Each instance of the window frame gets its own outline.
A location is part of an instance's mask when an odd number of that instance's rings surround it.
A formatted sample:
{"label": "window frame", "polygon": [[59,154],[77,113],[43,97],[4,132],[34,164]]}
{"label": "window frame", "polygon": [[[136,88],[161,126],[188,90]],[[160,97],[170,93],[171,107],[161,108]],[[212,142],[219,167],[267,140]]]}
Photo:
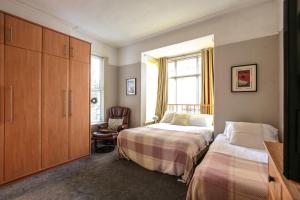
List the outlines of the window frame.
{"label": "window frame", "polygon": [[[104,57],[94,54],[91,54],[91,58],[90,69],[92,68],[92,59],[96,57],[96,58],[100,60],[100,66],[99,83],[99,90],[98,88],[94,89],[92,87],[92,77],[90,74],[90,100],[92,99],[92,95],[91,97],[93,91],[101,93],[100,94],[100,99],[98,99],[100,106],[100,117],[99,121],[92,121],[92,115],[90,114],[90,124],[93,125],[103,123],[105,120],[105,116],[104,97],[104,92],[105,94],[104,85],[104,78],[105,80],[104,71]],[[90,113],[93,113],[92,112],[92,104],[90,101]],[[101,110],[103,110],[102,112],[101,114]],[[102,62],[102,67],[101,65]]]}
{"label": "window frame", "polygon": [[[196,53],[192,54],[182,56],[176,57],[175,57],[168,59],[167,64],[167,65],[172,62],[174,62],[175,76],[170,76],[170,78],[168,73],[168,79],[174,79],[175,81],[175,89],[176,87],[175,94],[175,105],[179,105],[177,99],[177,80],[181,78],[194,77],[196,77],[196,83],[197,81],[196,88],[196,104],[200,104],[201,103],[200,84],[202,80],[202,75],[201,71],[202,67],[200,62],[199,61],[201,57],[201,53]],[[177,75],[177,62],[180,61],[190,59],[192,58],[196,58],[196,72],[195,74],[183,75]],[[183,103],[181,104],[187,105],[189,105],[185,103]],[[172,104],[168,102],[169,105],[172,105],[173,103]]]}

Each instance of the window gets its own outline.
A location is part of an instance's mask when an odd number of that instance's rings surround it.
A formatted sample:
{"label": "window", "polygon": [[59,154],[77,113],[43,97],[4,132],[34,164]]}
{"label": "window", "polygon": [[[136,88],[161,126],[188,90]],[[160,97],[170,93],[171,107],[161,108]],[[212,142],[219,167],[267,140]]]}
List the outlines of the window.
{"label": "window", "polygon": [[104,59],[100,57],[92,55],[91,58],[91,122],[92,124],[96,124],[104,121],[104,70]]}
{"label": "window", "polygon": [[195,106],[199,106],[201,98],[200,99],[201,91],[201,58],[199,54],[197,55],[192,55],[188,57],[175,59],[170,59],[168,62],[168,100],[169,108],[173,107],[174,110],[179,111],[183,111],[187,107],[191,108],[195,108]]}
{"label": "window", "polygon": [[157,97],[158,77],[158,68],[157,61],[152,60],[148,60],[146,64],[146,108],[146,121],[151,121],[152,119],[155,115],[156,105]]}

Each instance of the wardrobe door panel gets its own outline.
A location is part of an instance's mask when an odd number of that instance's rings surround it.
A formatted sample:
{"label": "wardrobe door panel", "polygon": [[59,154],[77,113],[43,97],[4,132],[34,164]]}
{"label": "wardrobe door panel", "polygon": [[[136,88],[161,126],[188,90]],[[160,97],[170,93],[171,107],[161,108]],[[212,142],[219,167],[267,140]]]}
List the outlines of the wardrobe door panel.
{"label": "wardrobe door panel", "polygon": [[70,60],[54,56],[44,54],[43,59],[43,68],[42,75],[43,87],[42,91],[43,95],[42,102],[42,135],[43,163],[43,168],[47,168],[67,161],[68,159],[68,75],[69,61]]}
{"label": "wardrobe door panel", "polygon": [[0,44],[0,183],[4,181],[4,45],[2,44]]}
{"label": "wardrobe door panel", "polygon": [[41,51],[42,49],[42,27],[39,26],[18,18],[10,16],[11,15],[5,15],[5,44],[26,49],[37,51]]}
{"label": "wardrobe door panel", "polygon": [[57,56],[65,58],[69,58],[69,36],[63,34],[44,28],[43,31],[43,52],[48,54]]}
{"label": "wardrobe door panel", "polygon": [[70,63],[70,105],[69,116],[70,114],[69,121],[69,158],[74,159],[90,154],[90,144],[89,121],[89,92],[90,88],[89,87],[89,65],[90,64],[71,60]]}
{"label": "wardrobe door panel", "polygon": [[4,42],[4,14],[0,12],[0,44],[3,44]]}
{"label": "wardrobe door panel", "polygon": [[33,173],[41,169],[41,53],[9,46],[5,46],[5,127],[5,180],[7,181]]}
{"label": "wardrobe door panel", "polygon": [[79,61],[83,62],[90,63],[90,43],[85,42],[75,38],[70,37],[70,57],[72,60]]}

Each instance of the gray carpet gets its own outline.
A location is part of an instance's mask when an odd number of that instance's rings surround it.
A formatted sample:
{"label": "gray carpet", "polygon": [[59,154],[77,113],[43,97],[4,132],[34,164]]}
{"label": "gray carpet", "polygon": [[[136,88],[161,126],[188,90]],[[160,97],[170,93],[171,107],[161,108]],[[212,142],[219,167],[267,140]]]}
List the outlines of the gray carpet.
{"label": "gray carpet", "polygon": [[130,161],[124,160],[118,160],[116,152],[104,154],[93,154],[91,158],[80,160],[58,167],[49,170],[33,176],[23,179],[12,184],[6,185],[0,188],[0,199],[7,200],[67,200],[92,200],[96,199],[107,200],[179,200],[184,200],[186,196],[187,187],[184,183],[177,182],[177,177],[163,174],[156,172],[149,171],[141,167]]}

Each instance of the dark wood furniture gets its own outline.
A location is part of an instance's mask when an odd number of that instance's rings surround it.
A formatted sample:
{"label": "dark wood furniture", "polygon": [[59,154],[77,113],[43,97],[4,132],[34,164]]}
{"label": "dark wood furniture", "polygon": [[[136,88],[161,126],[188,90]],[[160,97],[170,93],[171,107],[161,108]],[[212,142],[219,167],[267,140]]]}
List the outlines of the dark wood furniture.
{"label": "dark wood furniture", "polygon": [[[94,146],[95,152],[102,153],[110,152],[110,151],[114,150],[117,140],[118,133],[123,130],[128,128],[129,126],[130,109],[126,107],[114,106],[109,109],[107,113],[106,122],[99,125],[98,129],[95,132],[94,130],[92,138],[94,141]],[[113,119],[123,119],[123,124],[119,126],[116,130],[113,130],[108,127],[108,121],[110,118]],[[98,141],[101,141],[105,144],[100,147],[98,147]]]}
{"label": "dark wood furniture", "polygon": [[[116,148],[115,147],[117,140],[118,132],[116,131],[106,131],[108,132],[103,131],[101,132],[93,132],[93,136],[92,138],[94,141],[94,151],[97,153],[107,153],[112,151]],[[100,147],[98,142],[102,142],[101,146]]]}
{"label": "dark wood furniture", "polygon": [[284,24],[284,175],[288,178],[300,182],[300,113],[300,43],[300,28],[299,30],[300,18],[299,16],[300,12],[300,0],[285,0],[284,3],[285,9],[284,13],[285,17]]}
{"label": "dark wood furniture", "polygon": [[265,146],[268,152],[269,156],[269,181],[268,185],[269,191],[269,200],[281,200],[279,199],[285,200],[300,199],[300,184],[294,181],[290,180],[287,179],[283,174],[283,143],[265,142]]}
{"label": "dark wood furniture", "polygon": [[106,118],[106,122],[99,125],[99,132],[106,132],[111,130],[108,127],[108,122],[109,118],[116,119],[123,119],[123,123],[122,125],[118,127],[117,131],[119,132],[123,130],[123,129],[127,129],[129,126],[130,113],[130,109],[126,107],[125,107],[116,106],[112,107],[108,110]]}

